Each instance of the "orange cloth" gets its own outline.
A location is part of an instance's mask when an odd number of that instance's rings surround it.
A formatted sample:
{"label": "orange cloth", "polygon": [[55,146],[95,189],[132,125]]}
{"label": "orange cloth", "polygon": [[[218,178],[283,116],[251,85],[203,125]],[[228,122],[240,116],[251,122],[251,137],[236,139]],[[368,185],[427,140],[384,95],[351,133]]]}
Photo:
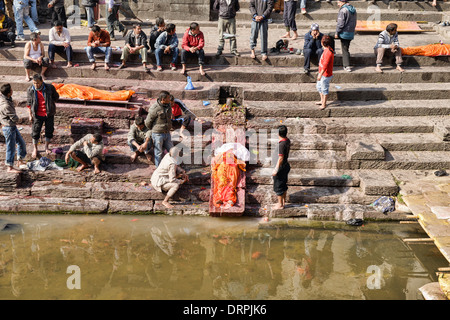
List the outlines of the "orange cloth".
{"label": "orange cloth", "polygon": [[431,45],[419,46],[413,47],[401,48],[402,55],[419,56],[450,56],[450,44],[429,44]]}
{"label": "orange cloth", "polygon": [[245,162],[238,160],[234,154],[230,151],[227,151],[216,156],[214,161],[212,170],[213,186],[213,203],[216,207],[220,207],[223,204],[227,204],[230,200],[233,206],[237,202],[236,193],[236,189],[240,173],[240,170],[245,172]]}
{"label": "orange cloth", "polygon": [[120,101],[128,101],[135,92],[136,91],[130,90],[124,90],[113,92],[102,90],[97,89],[90,87],[74,84],[70,84],[52,83],[61,98],[81,99],[86,100],[97,100]]}

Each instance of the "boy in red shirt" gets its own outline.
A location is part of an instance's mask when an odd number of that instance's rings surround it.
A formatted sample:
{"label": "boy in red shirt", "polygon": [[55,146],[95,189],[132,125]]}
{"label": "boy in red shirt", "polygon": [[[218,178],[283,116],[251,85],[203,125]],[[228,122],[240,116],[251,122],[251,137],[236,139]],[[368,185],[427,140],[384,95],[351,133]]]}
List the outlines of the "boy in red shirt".
{"label": "boy in red shirt", "polygon": [[203,49],[205,42],[203,33],[200,29],[198,23],[194,22],[190,26],[186,31],[183,37],[182,41],[181,60],[182,68],[181,73],[184,74],[186,73],[186,63],[188,55],[194,55],[198,56],[199,71],[201,75],[205,75],[203,68],[205,54]]}
{"label": "boy in red shirt", "polygon": [[321,106],[318,108],[322,110],[326,108],[328,94],[329,92],[329,85],[332,79],[333,75],[334,53],[331,47],[332,41],[331,37],[325,34],[322,39],[322,45],[324,49],[319,62],[319,72],[317,78],[317,82],[316,87],[319,93],[321,98],[320,102],[315,103]]}

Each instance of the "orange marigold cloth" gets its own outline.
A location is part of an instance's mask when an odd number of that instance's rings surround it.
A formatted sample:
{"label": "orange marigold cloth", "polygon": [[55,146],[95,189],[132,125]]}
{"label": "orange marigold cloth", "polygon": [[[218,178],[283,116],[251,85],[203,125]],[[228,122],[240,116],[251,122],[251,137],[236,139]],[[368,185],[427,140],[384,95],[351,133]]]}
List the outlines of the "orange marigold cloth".
{"label": "orange marigold cloth", "polygon": [[112,92],[101,90],[86,86],[76,84],[72,84],[52,83],[61,98],[66,98],[88,100],[97,100],[120,101],[128,101],[135,92],[136,91],[130,90],[123,90]]}
{"label": "orange marigold cloth", "polygon": [[236,157],[230,150],[219,154],[216,156],[212,165],[213,193],[213,204],[217,207],[219,207],[223,204],[228,204],[232,206],[237,202],[236,189],[239,177],[241,171],[245,171],[245,162],[236,158]]}
{"label": "orange marigold cloth", "polygon": [[450,56],[450,44],[443,44],[437,43],[439,44],[432,44],[423,46],[409,47],[405,48],[401,48],[402,55],[415,56]]}

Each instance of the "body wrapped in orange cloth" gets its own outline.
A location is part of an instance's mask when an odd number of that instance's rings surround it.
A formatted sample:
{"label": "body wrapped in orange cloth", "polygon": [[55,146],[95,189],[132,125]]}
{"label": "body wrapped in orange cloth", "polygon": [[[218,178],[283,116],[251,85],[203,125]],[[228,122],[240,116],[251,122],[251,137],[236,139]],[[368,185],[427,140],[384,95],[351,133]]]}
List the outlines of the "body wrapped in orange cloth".
{"label": "body wrapped in orange cloth", "polygon": [[439,44],[433,44],[421,46],[402,48],[401,49],[402,55],[419,56],[450,56],[450,44],[441,44],[437,43]]}
{"label": "body wrapped in orange cloth", "polygon": [[122,90],[114,92],[110,92],[105,90],[101,90],[86,86],[76,84],[72,84],[52,83],[61,98],[65,98],[87,100],[96,100],[119,101],[128,101],[135,92],[136,91],[130,90]]}
{"label": "body wrapped in orange cloth", "polygon": [[216,207],[230,207],[237,203],[237,199],[236,194],[238,181],[241,173],[246,171],[245,168],[245,162],[236,158],[232,151],[228,149],[228,151],[220,153],[215,157],[212,166],[213,192],[213,202]]}

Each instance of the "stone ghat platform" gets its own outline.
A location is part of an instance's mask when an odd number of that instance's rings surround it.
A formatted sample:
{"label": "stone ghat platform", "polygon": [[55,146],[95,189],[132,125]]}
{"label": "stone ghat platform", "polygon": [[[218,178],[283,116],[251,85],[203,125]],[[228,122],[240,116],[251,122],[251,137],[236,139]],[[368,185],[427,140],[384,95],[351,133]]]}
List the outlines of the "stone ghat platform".
{"label": "stone ghat platform", "polygon": [[[110,71],[103,70],[100,62],[98,70],[92,71],[84,51],[88,28],[72,28],[75,68],[62,68],[64,57],[57,56],[58,69],[47,69],[47,82],[76,83],[112,91],[130,88],[136,92],[129,106],[58,101],[55,134],[51,147],[67,151],[70,144],[92,129],[77,125],[76,118],[94,119],[104,138],[107,161],[101,174],[95,176],[92,169],[79,173],[72,169],[23,172],[19,174],[0,173],[0,200],[3,212],[126,213],[151,213],[207,215],[210,189],[210,158],[203,156],[210,143],[214,107],[231,97],[246,107],[246,127],[250,137],[276,129],[279,124],[287,125],[292,143],[290,158],[292,169],[289,179],[288,203],[284,210],[270,210],[276,199],[272,189],[270,162],[271,146],[277,142],[276,136],[249,146],[252,162],[247,168],[246,212],[248,216],[342,220],[357,218],[380,220],[410,220],[410,210],[399,210],[386,215],[374,210],[370,204],[384,194],[401,199],[401,183],[397,172],[404,171],[410,174],[424,170],[450,169],[449,121],[450,117],[449,82],[449,57],[404,57],[406,73],[399,73],[392,68],[392,60],[386,59],[385,74],[374,73],[373,47],[378,34],[357,34],[351,46],[353,73],[343,72],[340,45],[337,41],[334,77],[331,87],[329,108],[320,111],[314,103],[318,98],[315,83],[317,60],[312,60],[311,75],[302,74],[304,56],[286,53],[271,54],[266,62],[250,58],[248,49],[249,25],[242,15],[238,20],[238,46],[241,56],[237,58],[225,53],[217,59],[215,53],[218,44],[216,22],[199,22],[206,38],[206,76],[201,76],[194,60],[189,60],[188,75],[192,78],[195,90],[185,90],[186,78],[177,71],[166,70],[158,73],[154,68],[154,55],[150,55],[152,69],[146,73],[135,58],[126,69],[118,70],[120,51],[114,51],[114,64]],[[136,116],[146,111],[161,90],[168,90],[177,98],[182,99],[194,114],[205,121],[199,132],[189,129],[193,139],[186,144],[191,146],[190,159],[202,159],[184,166],[191,179],[173,198],[174,210],[168,210],[161,206],[163,196],[147,185],[155,166],[142,157],[131,163],[129,148],[126,144],[126,135]],[[0,82],[12,83],[22,134],[30,150],[31,128],[27,114],[25,92],[31,82],[25,81],[22,60],[24,42],[18,42],[16,48],[4,47],[0,50]],[[400,34],[401,46],[414,46],[438,42],[444,38],[430,27],[425,34]],[[269,48],[285,32],[278,21],[269,26]],[[335,22],[324,18],[321,31],[332,32]],[[48,23],[40,26],[44,45],[48,44]],[[177,22],[177,31],[180,38],[189,22]],[[303,36],[289,43],[295,49],[303,47]],[[300,35],[307,31],[311,22],[302,18]],[[5,160],[4,139],[0,138],[0,162]],[[176,144],[180,143],[178,132],[174,131],[171,136]],[[123,40],[119,35],[113,46],[123,46]],[[331,15],[331,13],[311,10],[311,14]],[[170,61],[165,56],[164,65]]]}

